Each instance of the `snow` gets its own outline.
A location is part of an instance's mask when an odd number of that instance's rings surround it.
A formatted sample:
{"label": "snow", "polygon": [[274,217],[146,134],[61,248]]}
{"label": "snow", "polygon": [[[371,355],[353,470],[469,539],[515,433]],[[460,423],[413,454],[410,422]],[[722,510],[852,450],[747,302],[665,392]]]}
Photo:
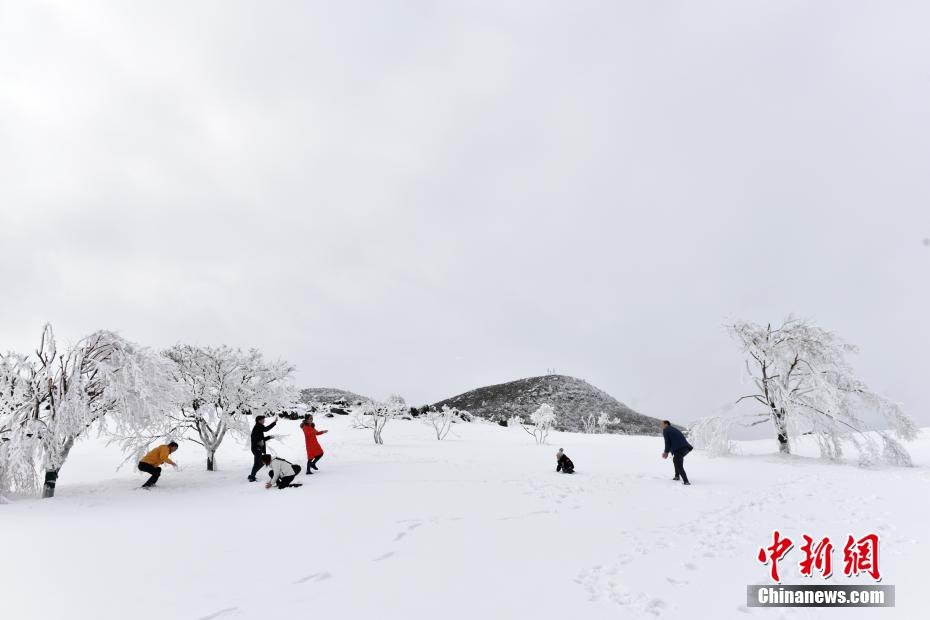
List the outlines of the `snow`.
{"label": "snow", "polygon": [[[206,472],[203,449],[187,442],[174,456],[181,471],[166,468],[156,490],[137,490],[143,475],[126,467],[114,473],[122,455],[93,438],[77,444],[62,473],[54,500],[16,500],[0,507],[0,616],[7,618],[87,619],[400,618],[554,618],[597,619],[673,617],[716,618],[921,618],[927,549],[926,520],[930,487],[930,429],[909,445],[917,467],[865,469],[796,456],[774,456],[775,441],[741,443],[742,455],[715,458],[695,450],[685,462],[693,487],[672,483],[672,463],[661,459],[661,438],[552,432],[548,445],[537,446],[525,432],[484,423],[457,424],[449,438],[437,442],[432,428],[418,421],[393,420],[384,431],[385,445],[373,445],[371,431],[352,428],[347,417],[317,419],[326,453],[317,475],[300,477],[303,488],[278,490],[245,481],[252,459],[246,448],[230,440],[219,449],[217,472]],[[769,569],[756,561],[758,548],[769,544],[774,527],[793,537],[881,533],[883,583],[897,586],[897,609],[746,609],[745,585],[766,582]],[[303,466],[303,437],[296,421],[282,420],[272,432],[286,437],[269,445],[278,455]],[[579,469],[575,476],[555,473],[555,451],[562,446]],[[819,583],[799,578],[795,554],[780,565],[784,583]],[[872,582],[838,575],[829,583]]]}

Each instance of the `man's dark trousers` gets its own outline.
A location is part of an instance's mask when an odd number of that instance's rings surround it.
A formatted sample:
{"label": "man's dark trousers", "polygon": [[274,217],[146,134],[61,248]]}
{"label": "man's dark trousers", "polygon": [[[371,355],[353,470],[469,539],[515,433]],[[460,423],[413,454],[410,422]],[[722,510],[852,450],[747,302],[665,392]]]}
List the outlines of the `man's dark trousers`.
{"label": "man's dark trousers", "polygon": [[683,467],[683,459],[693,448],[689,446],[676,450],[673,454],[673,462],[676,479],[681,478],[684,483],[689,483],[688,478]]}
{"label": "man's dark trousers", "polygon": [[160,476],[161,468],[141,461],[138,465],[138,469],[146,473],[150,474],[150,479],[141,486],[145,487],[151,487],[156,483]]}
{"label": "man's dark trousers", "polygon": [[263,457],[263,453],[260,451],[252,450],[253,456],[254,458],[253,467],[249,476],[249,480],[254,480],[257,472],[264,466]]}

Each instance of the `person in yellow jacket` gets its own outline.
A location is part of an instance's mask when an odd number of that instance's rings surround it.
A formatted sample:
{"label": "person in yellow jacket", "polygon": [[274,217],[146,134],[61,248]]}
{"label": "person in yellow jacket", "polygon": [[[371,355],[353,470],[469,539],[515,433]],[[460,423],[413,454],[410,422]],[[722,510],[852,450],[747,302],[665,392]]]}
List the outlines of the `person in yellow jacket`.
{"label": "person in yellow jacket", "polygon": [[151,475],[148,481],[143,484],[141,488],[148,488],[154,486],[161,474],[161,464],[168,463],[177,469],[177,465],[170,459],[170,455],[178,449],[178,443],[172,440],[169,444],[159,446],[147,453],[141,460],[138,465],[139,470]]}

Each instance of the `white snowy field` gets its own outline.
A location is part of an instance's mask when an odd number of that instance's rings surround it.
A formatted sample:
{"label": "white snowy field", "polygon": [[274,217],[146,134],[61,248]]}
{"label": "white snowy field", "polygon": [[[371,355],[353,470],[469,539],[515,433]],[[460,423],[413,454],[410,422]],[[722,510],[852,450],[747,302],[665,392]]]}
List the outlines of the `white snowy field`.
{"label": "white snowy field", "polygon": [[[0,507],[0,617],[13,619],[280,619],[573,618],[579,620],[606,618],[914,618],[926,617],[925,586],[930,539],[927,530],[930,501],[930,430],[909,446],[918,466],[908,469],[865,469],[802,458],[765,455],[713,458],[696,451],[685,460],[693,487],[671,482],[672,462],[661,460],[662,439],[554,433],[547,446],[536,446],[524,431],[483,423],[457,424],[454,435],[440,443],[420,421],[395,421],[386,426],[384,447],[373,445],[369,432],[350,428],[347,418],[319,419],[325,453],[319,474],[301,477],[305,487],[280,491],[245,481],[252,457],[242,445],[229,441],[220,454],[220,472],[205,472],[203,449],[187,442],[175,456],[182,470],[167,469],[155,491],[137,491],[143,475],[128,467],[114,471],[122,456],[96,439],[79,444],[62,472],[56,499],[18,500]],[[842,540],[849,534],[881,533],[882,583],[897,586],[896,609],[746,609],[745,585],[767,583],[769,570],[755,559],[759,547],[769,545],[774,527],[799,541],[802,533]],[[279,455],[303,465],[303,439],[296,422],[284,420],[272,432],[288,435],[271,446]],[[798,546],[781,565],[783,583],[821,583],[798,577]],[[554,473],[554,451],[563,446],[579,470],[574,476]],[[846,578],[839,567],[829,583],[873,583],[867,578]],[[775,442],[754,442],[745,453],[769,450]],[[842,566],[842,542],[833,563]]]}

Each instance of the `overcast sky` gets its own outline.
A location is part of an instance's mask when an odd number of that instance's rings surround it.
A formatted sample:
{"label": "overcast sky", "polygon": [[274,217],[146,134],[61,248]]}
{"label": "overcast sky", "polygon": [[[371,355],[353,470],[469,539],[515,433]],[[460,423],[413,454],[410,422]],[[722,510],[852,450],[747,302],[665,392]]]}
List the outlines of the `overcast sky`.
{"label": "overcast sky", "polygon": [[396,391],[415,404],[554,369],[587,380],[648,415],[687,420],[711,413],[743,393],[740,352],[721,327],[730,318],[777,322],[791,312],[835,330],[862,349],[854,363],[870,386],[898,400],[924,425],[930,425],[930,241],[930,6],[925,2],[502,2],[0,2],[0,349],[32,350],[47,320],[66,343],[102,327],[157,348],[180,342],[253,346],[297,364],[300,385],[344,388],[379,398]]}

